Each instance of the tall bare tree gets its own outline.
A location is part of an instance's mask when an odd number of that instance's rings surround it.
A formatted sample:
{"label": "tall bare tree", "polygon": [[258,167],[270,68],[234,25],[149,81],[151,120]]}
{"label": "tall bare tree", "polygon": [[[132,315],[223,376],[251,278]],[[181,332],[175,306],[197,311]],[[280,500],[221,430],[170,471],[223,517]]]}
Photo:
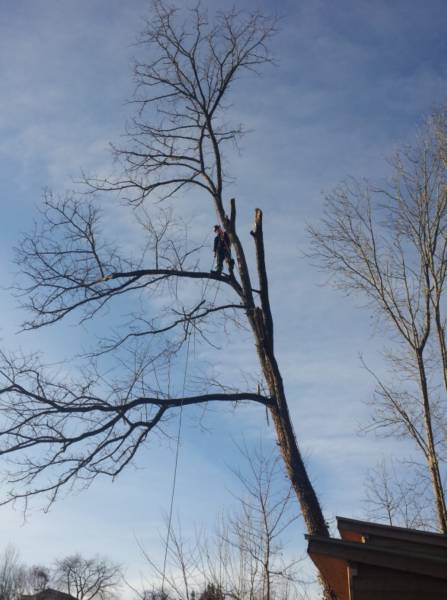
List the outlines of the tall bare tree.
{"label": "tall bare tree", "polygon": [[[252,234],[257,263],[250,267],[237,226],[236,200],[226,197],[226,153],[243,133],[243,129],[228,122],[226,109],[237,77],[271,62],[267,44],[275,32],[276,20],[257,13],[247,15],[235,10],[218,14],[212,23],[200,7],[192,10],[186,20],[167,4],[156,0],[140,40],[147,57],[135,64],[135,116],[128,129],[127,144],[114,148],[120,175],[109,178],[88,177],[86,181],[93,196],[57,198],[48,193],[44,201],[40,223],[35,232],[22,240],[17,257],[26,278],[22,288],[30,316],[24,327],[33,330],[59,322],[76,313],[85,325],[108,307],[139,300],[144,309],[114,335],[107,335],[79,377],[69,381],[45,369],[38,359],[3,356],[1,402],[4,421],[0,436],[2,454],[19,460],[19,469],[10,474],[9,500],[24,499],[45,492],[52,503],[63,486],[79,480],[85,485],[99,475],[117,476],[133,459],[139,448],[173,411],[210,402],[231,403],[249,401],[266,408],[271,416],[284,462],[309,532],[327,537],[328,529],[296,441],[283,382],[274,347],[274,327],[270,302],[264,244],[262,211],[256,208]],[[172,393],[176,360],[183,357],[192,334],[207,344],[213,321],[220,318],[245,324],[251,333],[261,372],[261,384],[245,391],[221,381],[195,386],[187,381],[191,395]],[[172,200],[192,189],[220,223],[229,237],[237,268],[231,275],[210,272],[200,264],[200,247],[174,235],[168,221],[160,230],[150,209],[151,201]],[[148,240],[138,259],[130,258],[116,240],[106,240],[94,192],[114,191],[139,214]],[[104,355],[119,356],[128,373],[114,378],[100,367]],[[151,295],[159,302],[169,299],[156,316],[148,316]]]}
{"label": "tall bare tree", "polygon": [[447,113],[443,108],[428,120],[417,141],[396,154],[391,162],[392,175],[386,187],[379,188],[368,183],[351,180],[339,187],[327,198],[326,215],[320,227],[310,229],[314,246],[314,256],[334,277],[334,281],[344,292],[363,294],[370,307],[392,333],[394,345],[385,355],[392,374],[388,382],[376,376],[377,386],[374,402],[372,429],[394,436],[403,436],[411,439],[424,459],[431,482],[439,529],[447,534],[447,513],[444,482],[446,430],[445,416],[447,385],[446,371],[445,306],[447,255]]}

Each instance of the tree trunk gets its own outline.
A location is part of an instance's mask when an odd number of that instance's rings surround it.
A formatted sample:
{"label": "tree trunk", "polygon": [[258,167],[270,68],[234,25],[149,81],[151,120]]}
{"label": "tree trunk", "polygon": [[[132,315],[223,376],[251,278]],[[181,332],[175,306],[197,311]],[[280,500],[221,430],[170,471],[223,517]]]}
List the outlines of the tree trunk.
{"label": "tree trunk", "polygon": [[[269,300],[267,272],[266,271],[262,224],[262,213],[261,209],[256,209],[254,227],[251,233],[255,240],[258,274],[260,290],[261,307],[254,307],[248,311],[248,317],[254,334],[257,351],[268,388],[274,403],[270,410],[277,437],[277,441],[290,480],[297,497],[306,526],[309,534],[329,537],[329,532],[316,494],[308,475],[299,449],[291,420],[281,374],[274,353],[274,341],[273,322]],[[336,598],[328,583],[321,578],[325,600],[332,600]]]}
{"label": "tree trunk", "polygon": [[255,210],[255,222],[252,234],[255,240],[258,272],[260,288],[261,308],[257,307],[249,315],[256,341],[257,351],[270,394],[274,401],[271,412],[277,436],[278,443],[290,479],[299,501],[308,532],[313,535],[329,536],[329,532],[318,500],[313,487],[308,477],[307,472],[298,447],[289,412],[282,379],[274,353],[273,327],[268,290],[268,283],[266,270],[262,226],[262,212],[259,208]]}
{"label": "tree trunk", "polygon": [[[216,211],[228,235],[235,252],[240,278],[243,300],[247,315],[254,337],[256,349],[273,404],[269,407],[276,433],[277,441],[290,480],[298,500],[308,533],[314,535],[329,537],[329,531],[314,489],[308,475],[298,446],[289,412],[281,374],[274,353],[273,321],[270,306],[264,248],[262,224],[262,210],[255,209],[255,220],[253,229],[250,233],[254,237],[259,285],[260,307],[255,304],[252,285],[243,247],[236,231],[236,211],[235,198],[231,199],[231,210],[229,218],[225,213],[221,196],[217,193],[214,197]],[[325,600],[337,599],[327,582],[321,579]]]}
{"label": "tree trunk", "polygon": [[445,332],[444,328],[442,324],[442,320],[440,310],[440,295],[438,292],[437,299],[435,305],[435,319],[438,338],[442,362],[444,385],[447,392],[447,352],[445,336]]}
{"label": "tree trunk", "polygon": [[427,439],[427,460],[432,482],[440,531],[445,534],[447,533],[447,511],[444,491],[441,478],[437,453],[434,441],[430,406],[424,361],[421,351],[416,351],[423,404],[424,416],[424,423]]}

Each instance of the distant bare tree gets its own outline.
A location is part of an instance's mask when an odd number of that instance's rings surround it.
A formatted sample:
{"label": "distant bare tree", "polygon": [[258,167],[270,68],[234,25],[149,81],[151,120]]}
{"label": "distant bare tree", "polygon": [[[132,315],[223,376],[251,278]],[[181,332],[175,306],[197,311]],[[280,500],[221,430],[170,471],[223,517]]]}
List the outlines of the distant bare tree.
{"label": "distant bare tree", "polygon": [[48,568],[44,566],[40,565],[33,565],[28,571],[28,584],[31,590],[35,593],[42,591],[47,588],[50,580],[50,572]]}
{"label": "distant bare tree", "polygon": [[67,593],[80,600],[108,600],[114,598],[117,590],[121,581],[121,569],[120,565],[116,564],[105,558],[97,557],[86,559],[79,554],[75,554],[60,560],[56,561],[53,577],[55,585],[58,589]]}
{"label": "distant bare tree", "polygon": [[390,383],[376,376],[377,385],[371,429],[388,435],[409,437],[423,457],[431,481],[439,529],[447,534],[447,511],[443,475],[445,471],[446,429],[447,359],[445,333],[446,320],[445,307],[447,260],[447,112],[443,108],[431,118],[415,144],[397,153],[391,162],[392,176],[387,186],[379,189],[367,183],[351,180],[337,188],[327,199],[325,217],[320,227],[310,228],[315,257],[331,274],[336,285],[346,292],[364,295],[370,307],[393,335],[394,347],[385,354],[391,371]]}
{"label": "distant bare tree", "polygon": [[0,556],[0,600],[19,600],[22,594],[26,591],[27,583],[27,572],[26,567],[19,562],[19,555],[17,550],[11,544],[5,548]]}
{"label": "distant bare tree", "polygon": [[[433,509],[433,499],[429,489],[427,494],[427,479],[423,472],[414,471],[414,465],[397,464],[392,459],[388,461],[383,460],[373,469],[369,472],[365,482],[365,501],[367,509],[367,516],[375,521],[403,527],[430,530],[436,525],[436,515]],[[404,472],[409,470],[413,473],[411,479],[406,478]]]}
{"label": "distant bare tree", "polygon": [[[200,531],[192,543],[184,539],[180,526],[170,531],[169,560],[165,571],[153,561],[149,554],[140,546],[150,570],[149,580],[156,581],[156,589],[163,589],[168,596],[182,600],[193,600],[197,590],[214,591],[223,598],[238,600],[288,600],[304,598],[306,585],[297,575],[298,560],[286,557],[284,539],[288,529],[297,518],[292,501],[292,489],[285,478],[279,456],[269,455],[259,446],[255,452],[248,452],[246,448],[241,448],[247,468],[234,472],[241,486],[241,494],[236,498],[237,506],[231,514],[221,516],[213,537]],[[146,595],[139,593],[140,597],[144,600]]]}
{"label": "distant bare tree", "polygon": [[254,589],[259,588],[257,595],[264,600],[270,600],[278,595],[282,583],[296,581],[295,569],[296,561],[286,562],[283,557],[283,534],[299,517],[293,509],[292,487],[281,485],[284,475],[279,456],[273,454],[267,455],[261,444],[251,452],[246,447],[240,448],[247,469],[234,471],[242,487],[242,494],[238,497],[239,509],[229,518],[227,532],[222,534],[226,542],[239,551],[242,560],[252,565],[243,585],[252,590],[247,597],[255,596]]}

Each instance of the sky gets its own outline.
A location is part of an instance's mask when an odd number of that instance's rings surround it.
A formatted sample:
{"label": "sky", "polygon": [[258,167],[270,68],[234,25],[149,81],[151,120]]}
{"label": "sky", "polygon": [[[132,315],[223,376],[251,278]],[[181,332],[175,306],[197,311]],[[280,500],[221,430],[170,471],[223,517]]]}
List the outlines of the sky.
{"label": "sky", "polygon": [[[349,176],[380,181],[388,172],[387,158],[397,146],[410,140],[426,115],[447,97],[447,7],[443,1],[296,0],[279,2],[240,0],[240,9],[280,13],[279,32],[270,45],[276,64],[266,67],[260,77],[248,74],[236,83],[229,114],[249,130],[239,149],[227,160],[234,179],[226,194],[237,197],[239,226],[245,245],[250,246],[249,230],[255,206],[263,208],[266,247],[278,353],[298,440],[329,521],[336,515],[364,517],[363,482],[366,473],[386,453],[406,454],[406,445],[359,435],[359,428],[367,422],[373,383],[361,365],[359,354],[380,370],[383,335],[375,330],[359,299],[340,296],[304,256],[309,243],[305,224],[316,223],[322,215],[324,195]],[[44,188],[60,192],[77,188],[81,172],[114,172],[109,143],[121,141],[133,87],[130,66],[143,18],[149,14],[149,3],[143,0],[0,0],[0,200],[1,204],[0,269],[1,347],[41,351],[50,363],[67,358],[73,348],[88,346],[90,331],[74,324],[18,334],[24,316],[9,288],[14,279],[13,248],[32,225]],[[78,551],[86,555],[104,554],[126,565],[128,579],[136,585],[146,569],[135,539],[160,560],[160,537],[171,491],[175,444],[157,438],[116,481],[98,480],[87,490],[66,494],[46,513],[33,506],[26,517],[11,506],[0,507],[0,540],[16,544],[25,563],[51,563],[55,558]],[[174,511],[188,532],[203,523],[210,528],[218,512],[234,501],[231,491],[236,484],[229,468],[241,460],[235,445],[245,439],[251,445],[261,438],[274,447],[274,436],[261,410],[246,405],[236,410],[211,408],[199,424],[197,415],[185,415]],[[253,350],[243,338],[218,356],[216,366],[226,373],[253,367]],[[200,203],[180,208],[195,232],[209,237],[215,219],[213,211]],[[113,232],[128,244],[132,237],[131,224],[114,221],[114,198],[107,198]],[[304,553],[303,524],[297,523],[296,552]],[[203,4],[213,12],[218,4],[204,0]],[[227,0],[218,7],[232,7]]]}

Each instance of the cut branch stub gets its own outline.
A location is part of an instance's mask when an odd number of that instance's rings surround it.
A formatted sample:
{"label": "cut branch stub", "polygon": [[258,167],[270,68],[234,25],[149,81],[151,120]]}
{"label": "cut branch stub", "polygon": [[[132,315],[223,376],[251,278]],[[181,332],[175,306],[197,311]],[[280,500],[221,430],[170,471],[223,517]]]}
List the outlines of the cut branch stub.
{"label": "cut branch stub", "polygon": [[261,209],[255,208],[255,218],[253,228],[251,232],[255,242],[257,267],[260,289],[260,296],[263,315],[265,328],[265,336],[268,340],[269,353],[273,353],[273,320],[271,312],[268,288],[268,281],[265,260],[265,255],[263,235],[263,214]]}
{"label": "cut branch stub", "polygon": [[235,198],[231,198],[230,203],[230,225],[233,232],[235,228],[236,214],[236,209]]}

